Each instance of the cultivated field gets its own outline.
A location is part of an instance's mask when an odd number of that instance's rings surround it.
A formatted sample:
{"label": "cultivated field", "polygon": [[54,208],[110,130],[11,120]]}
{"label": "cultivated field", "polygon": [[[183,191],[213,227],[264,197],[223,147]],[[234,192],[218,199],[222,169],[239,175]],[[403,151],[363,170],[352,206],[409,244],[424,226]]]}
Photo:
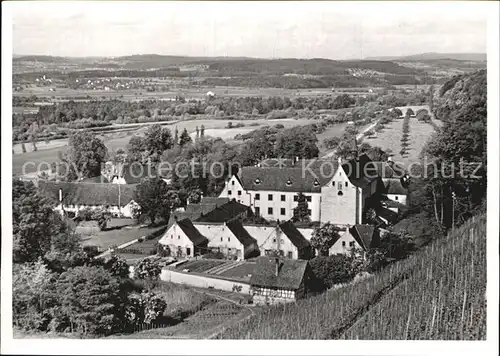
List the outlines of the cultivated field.
{"label": "cultivated field", "polygon": [[392,265],[371,277],[336,290],[292,304],[270,307],[251,318],[220,334],[221,339],[382,339],[403,340],[407,339],[464,340],[484,340],[486,336],[486,249],[486,216],[483,214],[469,221],[445,238],[436,241],[407,258]]}

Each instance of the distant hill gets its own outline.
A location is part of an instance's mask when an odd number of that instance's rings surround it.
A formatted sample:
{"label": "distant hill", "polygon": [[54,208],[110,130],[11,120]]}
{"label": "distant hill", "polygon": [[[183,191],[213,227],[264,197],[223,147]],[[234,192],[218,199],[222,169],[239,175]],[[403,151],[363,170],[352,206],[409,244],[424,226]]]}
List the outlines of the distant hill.
{"label": "distant hill", "polygon": [[427,53],[417,54],[405,56],[392,56],[370,57],[365,60],[375,60],[398,61],[417,61],[440,60],[447,59],[463,61],[486,61],[487,58],[486,53],[442,53],[431,52]]}

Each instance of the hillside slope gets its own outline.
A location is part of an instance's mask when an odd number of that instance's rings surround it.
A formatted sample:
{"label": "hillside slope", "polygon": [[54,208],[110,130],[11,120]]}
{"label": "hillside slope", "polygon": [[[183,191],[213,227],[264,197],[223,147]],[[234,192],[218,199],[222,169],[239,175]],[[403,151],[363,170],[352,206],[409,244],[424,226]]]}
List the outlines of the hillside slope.
{"label": "hillside slope", "polygon": [[406,259],[398,262],[369,278],[349,286],[289,305],[273,307],[225,332],[219,337],[225,339],[396,339],[485,340],[486,334],[486,215],[482,214],[473,218],[442,240],[438,240]]}

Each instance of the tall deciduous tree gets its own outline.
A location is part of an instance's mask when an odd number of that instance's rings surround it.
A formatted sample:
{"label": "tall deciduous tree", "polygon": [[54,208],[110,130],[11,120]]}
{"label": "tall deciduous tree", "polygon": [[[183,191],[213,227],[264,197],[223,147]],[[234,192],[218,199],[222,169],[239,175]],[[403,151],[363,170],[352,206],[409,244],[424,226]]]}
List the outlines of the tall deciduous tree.
{"label": "tall deciduous tree", "polygon": [[306,222],[310,221],[310,215],[308,205],[306,198],[306,196],[301,192],[299,192],[297,196],[297,205],[293,210],[293,214],[292,221],[297,222]]}
{"label": "tall deciduous tree", "polygon": [[317,138],[311,128],[298,126],[285,130],[284,130],[278,134],[277,138],[275,155],[279,157],[292,158],[298,157],[305,159],[309,159],[317,157],[319,153],[319,150],[317,146]]}
{"label": "tall deciduous tree", "polygon": [[163,217],[167,222],[169,218],[171,211],[180,205],[180,200],[177,191],[171,189],[161,178],[148,178],[144,180],[137,186],[135,194],[136,194],[135,200],[141,208],[141,213],[147,215],[150,219],[151,223],[154,223],[158,217]]}
{"label": "tall deciduous tree", "polygon": [[69,148],[65,155],[61,158],[69,164],[68,179],[82,178],[99,176],[101,173],[101,166],[105,161],[107,154],[107,149],[102,140],[98,138],[90,132],[82,131],[70,135],[68,144]]}

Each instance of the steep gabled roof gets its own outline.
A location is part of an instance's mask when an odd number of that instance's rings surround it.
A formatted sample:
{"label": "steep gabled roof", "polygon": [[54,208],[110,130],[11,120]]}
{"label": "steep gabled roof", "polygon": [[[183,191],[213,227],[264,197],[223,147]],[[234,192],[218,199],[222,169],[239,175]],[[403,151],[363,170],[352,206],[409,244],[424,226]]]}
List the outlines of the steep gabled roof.
{"label": "steep gabled roof", "polygon": [[243,187],[248,190],[263,190],[293,192],[321,192],[321,187],[329,182],[337,170],[338,164],[335,160],[309,160],[299,161],[294,167],[243,167],[239,172],[239,177]]}
{"label": "steep gabled roof", "polygon": [[349,231],[354,238],[358,243],[364,250],[369,250],[367,249],[372,248],[377,244],[376,231],[375,227],[371,225],[361,224],[357,224],[350,228]]}
{"label": "steep gabled roof", "polygon": [[177,221],[177,224],[186,235],[193,243],[196,246],[202,245],[206,243],[208,243],[208,239],[200,233],[192,223],[190,219],[183,219],[185,220]]}
{"label": "steep gabled roof", "polygon": [[344,171],[352,184],[358,187],[363,188],[367,186],[375,180],[379,179],[378,171],[369,156],[365,154],[363,154],[358,157],[350,160],[342,165]]}
{"label": "steep gabled roof", "polygon": [[125,206],[134,199],[136,185],[122,184],[96,183],[75,183],[71,182],[67,183],[60,183],[40,181],[39,186],[41,192],[56,202],[59,202],[59,190],[62,189],[63,201],[64,205],[75,205],[114,206]]}
{"label": "steep gabled roof", "polygon": [[279,225],[280,228],[285,234],[292,243],[293,245],[299,249],[310,247],[310,243],[309,242],[295,226],[290,220],[285,222],[284,222]]}
{"label": "steep gabled roof", "polygon": [[407,190],[403,185],[400,178],[386,178],[386,179],[382,179],[384,190],[382,193],[389,194],[402,195],[406,195],[408,194]]}
{"label": "steep gabled roof", "polygon": [[227,203],[212,210],[208,213],[199,217],[194,221],[199,222],[227,222],[232,219],[245,212],[251,211],[249,206],[244,205],[239,203],[233,200]]}
{"label": "steep gabled roof", "polygon": [[255,268],[250,280],[250,285],[255,286],[273,288],[279,288],[289,290],[297,290],[302,283],[308,262],[303,260],[283,259],[278,259],[279,263],[279,267],[278,276],[276,276],[276,258],[262,256],[257,258]]}
{"label": "steep gabled roof", "polygon": [[229,229],[240,242],[246,247],[257,243],[257,240],[252,237],[244,227],[241,222],[242,221],[237,220],[233,220],[235,221],[228,222],[226,225]]}
{"label": "steep gabled roof", "polygon": [[200,202],[200,205],[212,205],[219,206],[227,203],[231,200],[229,198],[225,197],[203,197]]}
{"label": "steep gabled roof", "polygon": [[378,174],[382,179],[387,178],[400,178],[404,176],[406,172],[406,169],[402,166],[394,162],[389,162],[387,161],[383,162],[379,161],[377,162],[373,162],[373,164],[377,170]]}

